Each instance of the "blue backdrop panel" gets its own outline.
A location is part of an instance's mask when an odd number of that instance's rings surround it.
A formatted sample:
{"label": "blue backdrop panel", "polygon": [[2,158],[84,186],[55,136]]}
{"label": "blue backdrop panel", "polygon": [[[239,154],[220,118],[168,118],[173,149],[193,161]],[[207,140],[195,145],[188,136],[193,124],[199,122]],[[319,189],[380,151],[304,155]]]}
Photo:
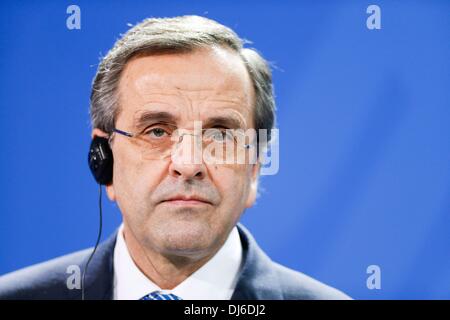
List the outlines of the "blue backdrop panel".
{"label": "blue backdrop panel", "polygon": [[[87,168],[87,151],[90,140],[88,108],[90,87],[100,56],[105,54],[129,23],[135,23],[145,18],[189,14],[204,15],[231,27],[242,37],[248,39],[273,65],[280,134],[280,170],[277,175],[262,177],[261,195],[254,207],[246,212],[242,219],[263,248],[273,259],[341,289],[355,298],[376,299],[413,299],[450,298],[450,1],[379,1],[374,3],[381,8],[381,30],[369,30],[366,25],[368,1],[296,1],[283,3],[263,1],[172,1],[2,1],[0,5],[0,255],[0,274],[93,245],[98,227],[97,187]],[[105,200],[104,235],[110,234],[120,223],[120,213],[116,205]],[[366,283],[368,265],[378,265],[381,269],[381,290],[368,290]],[[67,30],[67,6],[77,4],[81,10],[81,30]]]}

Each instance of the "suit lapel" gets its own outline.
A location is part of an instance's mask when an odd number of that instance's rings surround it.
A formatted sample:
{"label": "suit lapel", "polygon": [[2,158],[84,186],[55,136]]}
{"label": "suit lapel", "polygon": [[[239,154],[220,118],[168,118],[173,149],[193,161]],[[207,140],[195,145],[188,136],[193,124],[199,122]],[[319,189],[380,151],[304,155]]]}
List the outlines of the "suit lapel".
{"label": "suit lapel", "polygon": [[[113,255],[117,234],[117,229],[108,239],[99,245],[88,267],[85,282],[85,300],[109,300],[113,298],[113,277],[114,273],[113,266]],[[81,290],[75,290],[77,291],[75,299],[81,299]],[[82,261],[83,270],[85,266],[90,254]]]}
{"label": "suit lapel", "polygon": [[268,256],[261,250],[248,230],[240,224],[237,225],[243,249],[243,265],[240,272],[235,290],[230,300],[244,300],[279,299],[283,298],[277,275],[273,268],[271,268],[272,262]]}

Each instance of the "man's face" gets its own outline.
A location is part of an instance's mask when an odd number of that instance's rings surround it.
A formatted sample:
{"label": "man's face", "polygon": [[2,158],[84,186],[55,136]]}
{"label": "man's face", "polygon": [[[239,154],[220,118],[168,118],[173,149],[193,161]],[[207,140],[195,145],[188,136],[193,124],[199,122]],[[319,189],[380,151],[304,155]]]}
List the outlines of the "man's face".
{"label": "man's face", "polygon": [[[258,166],[250,164],[216,165],[203,162],[195,164],[191,161],[174,161],[175,158],[151,159],[143,157],[137,145],[132,139],[115,134],[112,145],[114,159],[113,182],[107,189],[109,198],[117,202],[123,215],[125,226],[144,247],[164,255],[202,258],[214,252],[221,246],[244,210],[253,205],[256,195]],[[230,123],[238,123],[241,129],[253,128],[254,93],[251,81],[243,62],[237,54],[222,48],[210,48],[182,54],[166,54],[136,57],[128,62],[122,74],[119,86],[120,112],[116,119],[115,128],[130,132],[141,132],[144,126],[157,126],[159,120],[148,119],[139,125],[139,120],[147,113],[165,112],[171,115],[162,121],[164,125],[169,124],[179,129],[193,130],[195,121],[202,121],[203,127],[223,127],[229,124],[225,121],[211,122],[212,119],[228,119]],[[176,149],[185,150],[192,139],[184,139]],[[205,201],[193,201],[188,198],[200,198]],[[178,152],[178,157],[183,157],[183,152]]]}

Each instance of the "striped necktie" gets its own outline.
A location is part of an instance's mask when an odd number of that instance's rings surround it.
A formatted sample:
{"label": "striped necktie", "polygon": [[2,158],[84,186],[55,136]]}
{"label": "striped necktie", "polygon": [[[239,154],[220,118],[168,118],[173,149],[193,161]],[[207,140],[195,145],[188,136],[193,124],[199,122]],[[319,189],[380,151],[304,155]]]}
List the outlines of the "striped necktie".
{"label": "striped necktie", "polygon": [[176,295],[169,293],[171,294],[165,294],[160,292],[162,291],[156,291],[152,292],[139,299],[140,300],[182,300],[181,298]]}

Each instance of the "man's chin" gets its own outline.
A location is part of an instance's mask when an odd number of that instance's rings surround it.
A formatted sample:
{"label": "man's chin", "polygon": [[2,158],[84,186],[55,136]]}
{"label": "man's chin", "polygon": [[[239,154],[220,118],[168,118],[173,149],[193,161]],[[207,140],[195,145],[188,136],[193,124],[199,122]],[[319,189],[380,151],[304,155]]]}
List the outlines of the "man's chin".
{"label": "man's chin", "polygon": [[182,256],[191,257],[207,255],[210,250],[214,247],[215,239],[218,235],[214,233],[208,223],[200,221],[192,221],[178,220],[176,221],[167,221],[163,223],[157,228],[150,225],[153,241],[157,243],[161,253]]}

